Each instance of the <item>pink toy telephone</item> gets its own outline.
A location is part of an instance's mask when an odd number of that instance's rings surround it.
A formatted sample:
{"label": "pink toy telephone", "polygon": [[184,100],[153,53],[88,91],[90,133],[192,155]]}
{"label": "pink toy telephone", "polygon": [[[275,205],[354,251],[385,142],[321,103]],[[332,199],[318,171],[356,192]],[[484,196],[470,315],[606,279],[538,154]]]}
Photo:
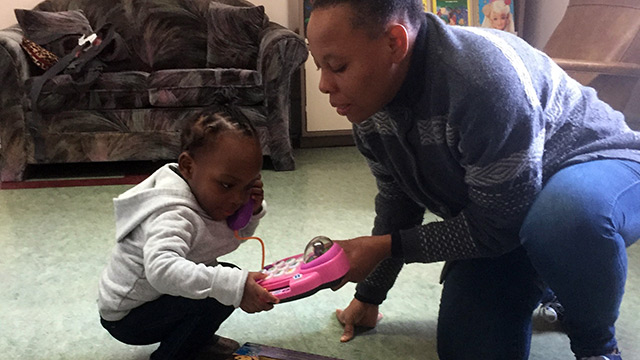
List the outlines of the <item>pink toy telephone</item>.
{"label": "pink toy telephone", "polygon": [[306,297],[314,294],[319,290],[337,285],[350,268],[348,259],[343,249],[328,238],[323,236],[319,236],[312,239],[307,245],[303,254],[287,257],[263,268],[262,272],[268,274],[266,278],[257,282],[279,299],[281,303]]}
{"label": "pink toy telephone", "polygon": [[254,200],[250,200],[232,215],[227,218],[227,224],[234,232],[236,237],[241,240],[252,239],[259,240],[262,246],[262,272],[268,274],[266,278],[257,282],[279,299],[281,303],[306,297],[314,294],[319,290],[337,285],[350,268],[347,256],[342,248],[326,237],[320,236],[314,238],[306,245],[304,253],[282,259],[270,265],[264,266],[264,244],[261,239],[254,237],[240,238],[237,231],[246,226],[252,217]]}

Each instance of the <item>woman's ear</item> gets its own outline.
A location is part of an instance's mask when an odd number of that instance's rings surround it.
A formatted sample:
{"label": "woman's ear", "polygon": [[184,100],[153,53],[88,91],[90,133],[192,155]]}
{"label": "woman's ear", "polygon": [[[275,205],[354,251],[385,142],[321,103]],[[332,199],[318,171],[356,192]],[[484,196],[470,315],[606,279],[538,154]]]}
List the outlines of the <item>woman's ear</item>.
{"label": "woman's ear", "polygon": [[389,45],[391,49],[394,62],[398,63],[405,59],[408,54],[409,50],[409,41],[410,43],[409,34],[407,28],[403,25],[399,23],[396,23],[391,25],[388,31],[389,37]]}
{"label": "woman's ear", "polygon": [[179,155],[178,160],[178,164],[179,170],[182,176],[187,180],[191,180],[193,172],[194,162],[193,158],[188,152],[184,151]]}

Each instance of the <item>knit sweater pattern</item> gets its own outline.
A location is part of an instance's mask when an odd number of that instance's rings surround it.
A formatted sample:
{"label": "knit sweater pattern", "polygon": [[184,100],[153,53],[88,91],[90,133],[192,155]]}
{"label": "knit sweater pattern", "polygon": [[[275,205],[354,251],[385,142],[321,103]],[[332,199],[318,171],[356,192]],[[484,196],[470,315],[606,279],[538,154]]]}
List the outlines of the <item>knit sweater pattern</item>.
{"label": "knit sweater pattern", "polygon": [[[447,25],[432,14],[425,14],[412,55],[410,69],[402,88],[391,102],[370,118],[352,127],[356,144],[366,159],[377,182],[376,211],[373,234],[379,235],[399,232],[403,257],[384,260],[368,278],[357,286],[356,298],[378,304],[383,301],[404,263],[422,263],[497,256],[513,250],[520,245],[519,231],[527,211],[547,180],[562,168],[583,162],[601,159],[626,159],[640,162],[640,134],[629,129],[623,115],[598,99],[595,91],[571,78],[543,53],[529,46],[516,36],[497,30]],[[437,215],[443,220],[422,224],[425,210]]]}

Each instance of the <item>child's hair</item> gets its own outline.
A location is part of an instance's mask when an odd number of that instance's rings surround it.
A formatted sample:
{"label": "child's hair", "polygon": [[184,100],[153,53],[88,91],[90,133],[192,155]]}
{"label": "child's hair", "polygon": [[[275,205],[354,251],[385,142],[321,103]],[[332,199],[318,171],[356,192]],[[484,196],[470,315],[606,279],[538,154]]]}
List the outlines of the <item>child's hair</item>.
{"label": "child's hair", "polygon": [[253,137],[257,142],[259,139],[256,130],[249,120],[242,112],[235,108],[229,107],[219,107],[206,110],[193,117],[186,121],[181,132],[181,152],[186,152],[193,156],[196,151],[204,146],[208,140],[212,140],[223,131],[236,130],[249,137]]}

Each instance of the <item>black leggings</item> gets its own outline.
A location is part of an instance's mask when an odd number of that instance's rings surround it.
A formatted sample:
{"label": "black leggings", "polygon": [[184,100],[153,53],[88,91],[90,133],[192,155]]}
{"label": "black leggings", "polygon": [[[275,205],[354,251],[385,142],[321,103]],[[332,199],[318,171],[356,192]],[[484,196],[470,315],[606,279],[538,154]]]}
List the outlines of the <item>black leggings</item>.
{"label": "black leggings", "polygon": [[152,353],[150,359],[192,359],[208,343],[220,326],[234,311],[234,307],[224,305],[212,298],[198,299],[192,299],[167,295],[163,295],[158,299],[144,304],[134,309],[122,319],[117,321],[108,321],[101,319],[102,326],[115,338],[124,343],[132,345],[147,345],[160,342],[158,349]]}

